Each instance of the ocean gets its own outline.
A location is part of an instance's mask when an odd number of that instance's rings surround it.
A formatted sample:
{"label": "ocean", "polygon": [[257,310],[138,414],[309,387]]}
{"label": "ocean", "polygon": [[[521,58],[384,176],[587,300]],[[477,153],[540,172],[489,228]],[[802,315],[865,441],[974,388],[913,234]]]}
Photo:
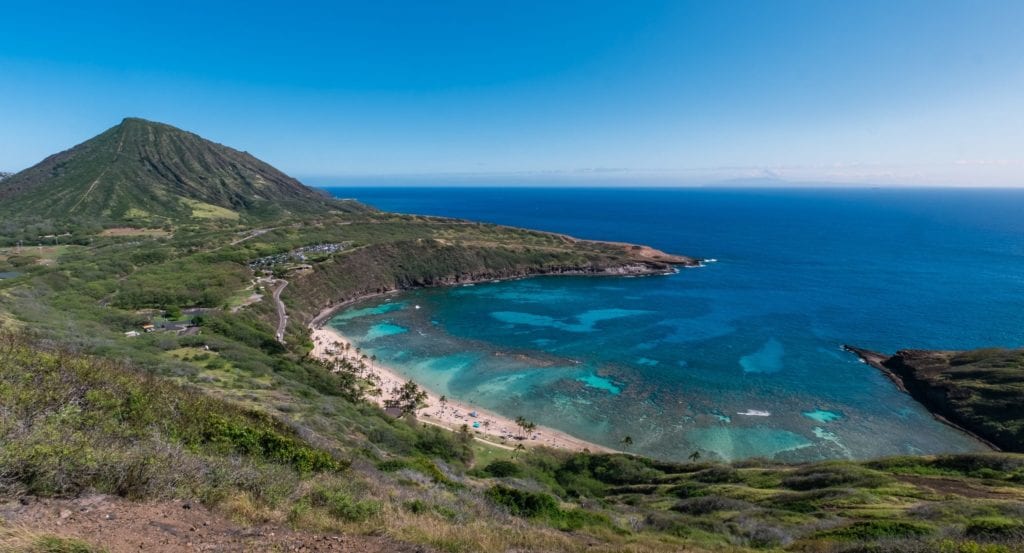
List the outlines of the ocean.
{"label": "ocean", "polygon": [[683,460],[696,450],[705,458],[735,460],[755,457],[787,461],[982,450],[976,441],[940,423],[876,371],[839,348],[844,343],[886,352],[909,348],[950,349],[1024,345],[1024,190],[920,189],[793,189],[331,188],[336,197],[352,197],[387,211],[451,216],[566,233],[582,238],[643,243],[669,252],[716,260],[704,267],[656,277],[550,277],[441,289],[418,290],[357,305],[337,315],[330,323],[384,363],[433,390],[512,417],[520,416],[616,449],[630,435],[629,451],[669,460]]}

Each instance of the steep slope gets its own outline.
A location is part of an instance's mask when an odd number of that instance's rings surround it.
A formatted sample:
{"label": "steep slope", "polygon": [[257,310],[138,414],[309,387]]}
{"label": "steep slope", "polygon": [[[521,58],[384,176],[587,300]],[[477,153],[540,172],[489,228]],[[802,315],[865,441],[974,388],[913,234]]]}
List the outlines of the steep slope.
{"label": "steep slope", "polygon": [[864,361],[881,370],[903,391],[908,393],[932,412],[1004,450],[1024,453],[1024,363],[1024,350],[987,349],[968,351],[946,351],[902,350],[890,356],[848,346],[848,350],[860,356]]}
{"label": "steep slope", "polygon": [[247,153],[205,140],[197,135],[167,125],[129,117],[105,132],[66,151],[51,156],[34,166],[0,182],[0,213],[13,216],[30,214],[36,218],[80,217],[103,221],[158,224],[207,220],[260,220],[292,212],[314,212],[345,208],[346,204],[332,200]]}

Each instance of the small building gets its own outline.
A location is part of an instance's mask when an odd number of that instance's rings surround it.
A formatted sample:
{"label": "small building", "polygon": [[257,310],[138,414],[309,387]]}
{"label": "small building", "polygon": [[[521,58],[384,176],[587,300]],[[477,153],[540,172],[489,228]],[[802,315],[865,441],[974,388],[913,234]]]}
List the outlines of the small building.
{"label": "small building", "polygon": [[140,336],[141,333],[135,330],[131,330],[124,333],[126,337],[135,337]]}
{"label": "small building", "polygon": [[146,332],[152,332],[156,329],[154,324],[144,324],[143,326],[142,324],[142,329]]}

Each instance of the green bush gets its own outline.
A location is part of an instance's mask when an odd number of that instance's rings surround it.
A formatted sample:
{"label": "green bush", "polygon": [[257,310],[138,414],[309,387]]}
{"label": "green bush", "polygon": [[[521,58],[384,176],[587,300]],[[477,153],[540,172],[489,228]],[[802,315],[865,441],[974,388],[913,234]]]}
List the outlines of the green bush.
{"label": "green bush", "polygon": [[743,480],[738,470],[728,465],[715,465],[697,472],[692,475],[693,480],[705,483],[738,483]]}
{"label": "green bush", "polygon": [[339,471],[347,468],[348,463],[337,459],[325,451],[312,448],[304,444],[294,437],[287,436],[273,428],[273,423],[269,417],[263,414],[251,413],[248,419],[230,419],[221,415],[214,414],[203,417],[197,422],[201,425],[198,430],[199,443],[209,444],[227,451],[263,458],[272,461],[291,465],[301,472]]}
{"label": "green bush", "polygon": [[787,488],[802,491],[841,486],[863,488],[873,488],[881,486],[891,481],[888,477],[872,470],[857,466],[844,464],[822,464],[799,469],[782,480],[782,485]]}
{"label": "green bush", "polygon": [[517,476],[522,473],[522,469],[514,462],[503,460],[498,460],[490,463],[484,467],[483,471],[490,476],[500,478]]}
{"label": "green bush", "polygon": [[864,541],[882,539],[907,538],[925,536],[933,533],[934,528],[925,524],[906,521],[884,520],[871,520],[869,521],[859,521],[847,526],[819,533],[818,537],[830,538],[844,540],[859,540]]}
{"label": "green bush", "polygon": [[604,515],[580,509],[565,510],[560,508],[556,499],[548,494],[520,490],[500,485],[488,489],[484,494],[490,499],[497,504],[507,508],[511,514],[522,517],[541,520],[556,528],[563,530],[574,530],[587,526],[611,526],[610,520]]}
{"label": "green bush", "polygon": [[378,469],[385,472],[396,472],[400,470],[414,470],[430,477],[434,482],[452,485],[454,484],[437,466],[435,463],[428,458],[422,457],[414,457],[406,459],[391,459],[383,461],[377,464]]}
{"label": "green bush", "polygon": [[[0,400],[6,419],[0,426],[0,466],[5,467],[0,487],[47,496],[75,495],[90,490],[136,498],[188,493],[210,497],[221,496],[224,488],[240,487],[258,496],[279,496],[275,482],[290,482],[291,474],[343,470],[349,463],[303,441],[292,429],[264,413],[243,408],[116,363],[62,351],[47,351],[20,337],[0,333]],[[220,468],[229,464],[236,466],[231,472]]]}
{"label": "green bush", "polygon": [[414,514],[422,514],[428,512],[429,508],[427,504],[423,501],[418,499],[413,500],[405,501],[402,506],[408,511]]}
{"label": "green bush", "polygon": [[341,520],[352,522],[364,521],[377,514],[381,508],[381,503],[373,500],[359,500],[354,498],[347,492],[343,490],[330,488],[320,488],[312,492],[306,497],[310,506],[326,510],[332,516]]}
{"label": "green bush", "polygon": [[971,537],[991,539],[1000,538],[1011,538],[1024,539],[1024,521],[1001,517],[981,517],[970,520],[966,526],[964,534]]}
{"label": "green bush", "polygon": [[416,450],[428,456],[441,458],[446,461],[458,461],[464,463],[470,462],[473,457],[472,449],[454,433],[432,426],[418,430],[414,446]]}
{"label": "green bush", "polygon": [[488,489],[486,493],[487,497],[497,504],[506,507],[511,514],[526,518],[548,516],[559,513],[559,505],[555,498],[547,494],[520,490],[501,485],[497,485]]}

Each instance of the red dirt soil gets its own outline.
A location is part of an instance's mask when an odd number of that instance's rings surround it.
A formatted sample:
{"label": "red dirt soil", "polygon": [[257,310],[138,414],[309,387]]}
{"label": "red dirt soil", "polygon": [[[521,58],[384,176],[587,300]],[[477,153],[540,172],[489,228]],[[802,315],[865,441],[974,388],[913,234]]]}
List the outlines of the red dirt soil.
{"label": "red dirt soil", "polygon": [[[151,552],[252,552],[275,551],[374,553],[425,553],[429,550],[421,546],[402,543],[385,537],[323,534],[297,531],[285,527],[270,525],[243,526],[207,509],[199,503],[180,501],[157,501],[135,502],[112,496],[93,495],[70,500],[54,500],[30,498],[0,503],[0,550],[6,551],[24,541],[26,535],[52,535],[64,538],[75,538],[113,553],[146,551]],[[12,530],[6,539],[4,530]]]}

